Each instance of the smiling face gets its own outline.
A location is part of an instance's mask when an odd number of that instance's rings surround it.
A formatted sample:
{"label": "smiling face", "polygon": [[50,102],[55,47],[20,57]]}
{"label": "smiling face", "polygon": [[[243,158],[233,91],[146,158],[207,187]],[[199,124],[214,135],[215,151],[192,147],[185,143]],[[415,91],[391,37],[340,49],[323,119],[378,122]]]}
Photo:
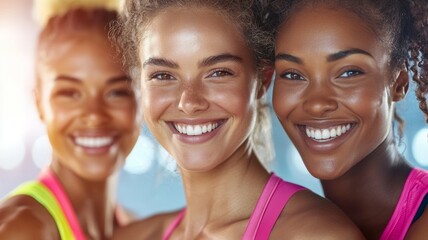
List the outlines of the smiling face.
{"label": "smiling face", "polygon": [[276,39],[276,59],[275,63],[276,75],[273,97],[273,106],[282,125],[301,155],[306,166],[313,176],[322,179],[333,179],[341,176],[363,159],[384,141],[391,128],[393,108],[390,91],[392,77],[388,67],[388,50],[375,34],[365,25],[363,20],[351,13],[340,9],[328,9],[318,5],[316,9],[304,8],[294,14],[280,26]]}
{"label": "smiling face", "polygon": [[140,56],[142,68],[141,81],[144,117],[147,125],[156,138],[177,161],[181,168],[192,171],[207,171],[214,168],[232,156],[247,154],[249,137],[255,123],[256,94],[257,82],[254,58],[241,35],[234,26],[232,22],[216,11],[204,8],[168,8],[157,14],[145,31],[140,49]]}
{"label": "smiling face", "polygon": [[37,92],[37,104],[40,116],[47,128],[49,138],[53,148],[53,163],[70,169],[77,175],[85,179],[98,180],[105,179],[121,166],[126,157],[133,147],[139,134],[139,125],[136,117],[137,107],[135,95],[130,80],[121,69],[121,65],[113,60],[114,55],[106,36],[95,32],[82,31],[78,33],[64,33],[46,48],[40,50],[39,55],[38,70],[39,82]]}

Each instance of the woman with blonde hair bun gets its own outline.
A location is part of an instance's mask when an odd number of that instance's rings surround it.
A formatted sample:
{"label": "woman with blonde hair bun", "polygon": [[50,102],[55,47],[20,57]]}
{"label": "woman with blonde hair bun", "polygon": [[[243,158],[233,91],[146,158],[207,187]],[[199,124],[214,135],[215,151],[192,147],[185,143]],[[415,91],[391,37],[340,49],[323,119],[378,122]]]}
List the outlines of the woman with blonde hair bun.
{"label": "woman with blonde hair bun", "polygon": [[140,132],[137,105],[137,92],[128,76],[122,69],[122,63],[115,60],[116,53],[108,38],[108,33],[111,22],[117,19],[118,4],[113,1],[76,1],[52,0],[50,1],[36,1],[35,10],[36,16],[42,27],[37,47],[36,58],[36,74],[35,97],[37,108],[41,121],[45,124],[52,148],[52,161],[48,168],[42,172],[37,180],[20,186],[0,202],[0,239],[108,239],[113,235],[113,231],[123,221],[114,213],[117,209],[114,195],[117,182],[118,171],[135,144]]}

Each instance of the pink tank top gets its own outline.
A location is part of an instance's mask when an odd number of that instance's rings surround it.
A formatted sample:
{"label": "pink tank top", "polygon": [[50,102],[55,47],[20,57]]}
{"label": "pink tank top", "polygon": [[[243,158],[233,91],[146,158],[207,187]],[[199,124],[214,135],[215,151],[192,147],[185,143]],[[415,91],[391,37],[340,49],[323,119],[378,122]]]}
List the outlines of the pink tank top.
{"label": "pink tank top", "polygon": [[[293,194],[300,190],[306,189],[305,188],[295,184],[284,181],[274,174],[272,174],[263,190],[263,191],[259,198],[255,208],[250,218],[242,239],[245,240],[258,240],[269,239],[269,236],[277,220],[286,204]],[[178,215],[177,217],[170,225],[167,229],[162,239],[164,240],[168,240],[183,218],[185,213],[185,208]]]}
{"label": "pink tank top", "polygon": [[406,181],[398,202],[391,218],[380,239],[383,240],[391,240],[404,239],[405,236],[418,210],[421,203],[425,196],[428,192],[428,172],[423,170],[417,169],[413,169],[410,173]]}

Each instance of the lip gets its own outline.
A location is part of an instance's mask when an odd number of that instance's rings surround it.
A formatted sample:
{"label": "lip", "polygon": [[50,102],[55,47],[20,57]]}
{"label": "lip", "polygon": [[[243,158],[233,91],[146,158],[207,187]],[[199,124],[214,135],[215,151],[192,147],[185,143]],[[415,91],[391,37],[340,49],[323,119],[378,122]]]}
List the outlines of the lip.
{"label": "lip", "polygon": [[[297,127],[299,131],[301,136],[306,144],[310,149],[314,151],[321,152],[331,151],[339,147],[346,142],[349,137],[353,132],[357,126],[357,122],[345,121],[335,121],[333,122],[322,121],[318,122],[309,122],[297,124]],[[314,129],[327,129],[334,128],[340,126],[345,126],[349,124],[350,125],[349,130],[339,136],[328,138],[330,139],[316,140],[307,136],[306,129],[308,127]]]}
{"label": "lip", "polygon": [[[187,144],[201,144],[206,142],[210,140],[215,137],[223,126],[227,119],[184,119],[180,120],[166,121],[172,132],[174,137],[180,141]],[[199,135],[189,135],[181,133],[176,129],[175,125],[201,125],[214,124],[214,123],[218,126],[209,132],[206,132]]]}

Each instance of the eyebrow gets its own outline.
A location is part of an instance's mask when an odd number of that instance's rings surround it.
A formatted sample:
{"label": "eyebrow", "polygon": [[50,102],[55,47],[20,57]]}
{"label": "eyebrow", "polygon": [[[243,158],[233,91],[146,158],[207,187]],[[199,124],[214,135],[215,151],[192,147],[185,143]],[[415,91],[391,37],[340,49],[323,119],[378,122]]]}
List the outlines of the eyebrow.
{"label": "eyebrow", "polygon": [[361,54],[369,56],[373,58],[373,56],[369,53],[368,52],[361,49],[356,48],[352,48],[352,49],[341,51],[332,54],[327,57],[327,61],[330,62],[339,60],[353,54]]}
{"label": "eyebrow", "polygon": [[200,68],[201,67],[204,67],[209,66],[222,62],[232,61],[237,62],[242,62],[243,60],[242,58],[236,55],[231,54],[227,53],[223,53],[225,54],[221,54],[213,56],[208,57],[204,59],[198,64]]}
{"label": "eyebrow", "polygon": [[[107,83],[109,84],[121,82],[131,82],[131,81],[130,77],[126,75],[122,75],[122,76],[113,77],[109,79],[108,79]],[[67,81],[76,83],[80,83],[83,82],[79,79],[71,76],[64,75],[60,75],[55,78],[55,81]]]}
{"label": "eyebrow", "polygon": [[160,66],[172,68],[179,68],[178,64],[173,61],[167,59],[161,58],[148,58],[143,64],[143,68],[149,65],[158,66]]}
{"label": "eyebrow", "polygon": [[295,56],[288,54],[282,53],[275,55],[275,61],[280,60],[288,61],[292,62],[303,65],[303,60]]}
{"label": "eyebrow", "polygon": [[[330,62],[339,60],[353,54],[363,54],[369,56],[373,58],[373,56],[369,53],[368,52],[361,49],[356,48],[352,48],[352,49],[341,51],[331,54],[327,56],[327,61]],[[298,57],[294,56],[290,54],[280,53],[275,56],[275,60],[283,60],[292,62],[303,65],[303,60]]]}
{"label": "eyebrow", "polygon": [[77,78],[65,75],[61,75],[57,76],[54,80],[55,82],[58,81],[66,81],[78,83],[81,83],[81,81]]}
{"label": "eyebrow", "polygon": [[124,75],[115,77],[109,79],[107,83],[112,84],[112,83],[125,82],[132,82],[132,81],[130,77],[126,75]]}

